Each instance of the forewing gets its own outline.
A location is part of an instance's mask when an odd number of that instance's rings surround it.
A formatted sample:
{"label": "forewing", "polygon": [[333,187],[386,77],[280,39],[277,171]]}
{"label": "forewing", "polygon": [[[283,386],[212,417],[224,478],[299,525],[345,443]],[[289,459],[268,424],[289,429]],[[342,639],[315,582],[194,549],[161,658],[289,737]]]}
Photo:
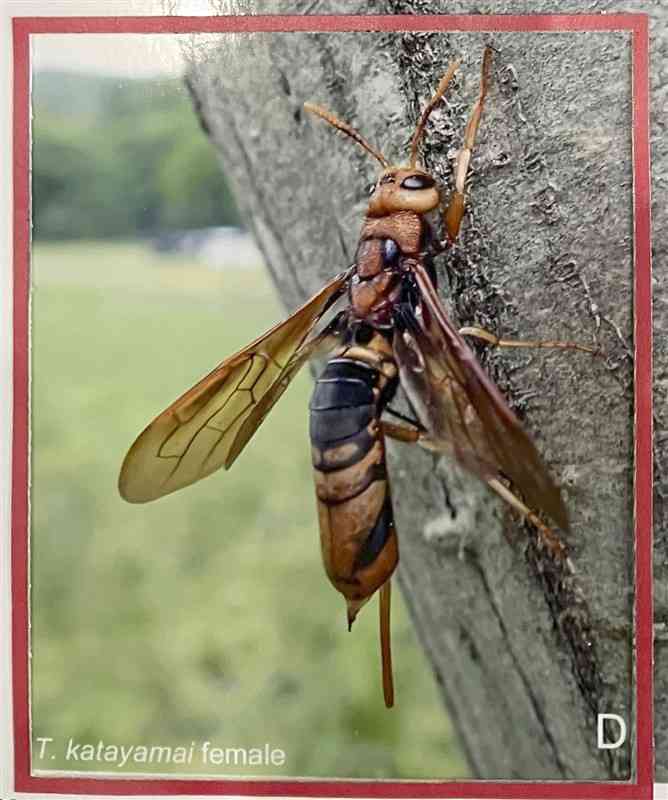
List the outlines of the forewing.
{"label": "forewing", "polygon": [[416,310],[403,315],[394,343],[402,383],[421,422],[427,430],[428,440],[434,448],[451,454],[465,467],[484,479],[496,478],[500,473],[508,477],[521,492],[530,507],[546,511],[563,530],[568,530],[568,516],[558,488],[553,481],[535,446],[523,429],[501,394],[480,366],[472,352],[448,320],[428,274],[421,265],[416,264],[413,271],[421,295]]}
{"label": "forewing", "polygon": [[123,498],[134,503],[147,502],[196,482],[222,467],[229,468],[301,366],[323,340],[314,330],[320,318],[342,292],[348,277],[348,271],[336,277],[284,322],[277,325],[242,350],[224,361],[159,415],[138,437],[125,457],[119,477],[119,491]]}

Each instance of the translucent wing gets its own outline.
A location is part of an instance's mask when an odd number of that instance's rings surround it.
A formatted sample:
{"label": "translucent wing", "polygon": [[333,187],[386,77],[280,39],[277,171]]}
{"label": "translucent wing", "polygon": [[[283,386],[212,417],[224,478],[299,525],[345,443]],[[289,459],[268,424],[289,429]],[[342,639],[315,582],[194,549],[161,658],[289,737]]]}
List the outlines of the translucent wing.
{"label": "translucent wing", "polygon": [[119,491],[123,498],[132,503],[147,502],[194,483],[222,467],[229,468],[303,364],[324,339],[314,331],[317,323],[343,291],[350,273],[346,272],[336,277],[285,321],[277,325],[242,350],[224,361],[159,415],[138,437],[125,457],[119,477]]}
{"label": "translucent wing", "polygon": [[416,262],[413,272],[419,290],[417,308],[401,311],[394,340],[394,348],[399,366],[400,378],[422,425],[426,428],[428,441],[434,448],[451,454],[464,466],[484,479],[497,478],[500,473],[508,477],[524,496],[529,506],[547,512],[563,530],[568,530],[568,516],[558,488],[553,481],[536,448],[498,390],[480,366],[472,352],[449,321],[427,272]]}

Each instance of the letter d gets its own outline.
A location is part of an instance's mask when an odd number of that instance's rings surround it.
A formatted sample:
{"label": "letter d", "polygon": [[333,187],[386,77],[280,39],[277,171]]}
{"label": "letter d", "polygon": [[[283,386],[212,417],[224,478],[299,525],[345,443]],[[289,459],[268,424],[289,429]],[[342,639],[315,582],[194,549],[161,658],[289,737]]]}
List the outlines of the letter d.
{"label": "letter d", "polygon": [[[627,730],[625,720],[617,714],[609,714],[599,713],[597,720],[597,745],[599,749],[617,749],[625,742]],[[614,721],[618,724],[620,732],[616,742],[606,742],[604,729],[606,721]]]}

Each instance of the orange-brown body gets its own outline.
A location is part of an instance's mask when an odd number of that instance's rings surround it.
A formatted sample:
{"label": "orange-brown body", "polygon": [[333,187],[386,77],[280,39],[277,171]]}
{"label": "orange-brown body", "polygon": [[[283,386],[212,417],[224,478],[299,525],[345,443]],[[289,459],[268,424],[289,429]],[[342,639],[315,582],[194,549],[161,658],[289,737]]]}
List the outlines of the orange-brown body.
{"label": "orange-brown body", "polygon": [[347,603],[349,625],[353,622],[359,609],[392,574],[398,561],[398,548],[385,461],[385,446],[380,420],[384,406],[396,389],[397,371],[386,338],[377,333],[365,346],[347,345],[337,351],[318,380],[311,403],[311,437],[322,554],[326,572],[335,588],[344,595]]}
{"label": "orange-brown body", "polygon": [[[402,293],[402,260],[420,258],[428,228],[423,215],[438,204],[439,197],[432,178],[418,169],[390,168],[382,174],[370,201],[357,248],[354,271],[349,283],[350,308],[343,346],[335,352],[316,385],[311,406],[311,434],[323,563],[330,580],[346,599],[350,624],[360,608],[391,576],[398,561],[398,548],[385,463],[385,447],[380,417],[396,389],[398,373],[392,346],[393,315]],[[421,185],[417,188],[401,188],[405,180]]]}
{"label": "orange-brown body", "polygon": [[[291,316],[224,361],[168,407],[141,433],[123,460],[118,489],[128,502],[147,502],[196,482],[219,468],[231,466],[302,365],[324,345],[340,344],[317,382],[310,406],[311,435],[323,559],[329,579],[347,600],[349,625],[363,604],[379,589],[380,629],[384,701],[389,708],[394,703],[390,645],[390,579],[399,558],[385,458],[385,435],[415,443],[428,433],[430,446],[451,450],[453,434],[459,437],[459,459],[488,480],[489,442],[475,412],[482,409],[485,420],[494,420],[492,449],[504,473],[531,491],[542,466],[529,440],[522,435],[513,416],[448,322],[435,292],[435,274],[429,256],[434,239],[424,216],[442,204],[434,178],[417,166],[418,147],[429,116],[443,96],[460,62],[453,61],[419,118],[406,166],[393,166],[356,130],[319,106],[306,103],[304,107],[347,135],[377,160],[383,167],[367,210],[353,267],[336,276]],[[450,241],[456,240],[463,215],[465,180],[489,79],[492,51],[488,46],[484,54],[479,98],[472,112],[456,163],[453,195],[443,207],[443,224]],[[424,420],[408,428],[381,421],[400,379],[412,405],[423,410]],[[543,475],[542,491],[533,493],[564,521],[559,493]],[[348,291],[349,307],[318,327],[327,312]],[[518,445],[528,466],[514,471]],[[499,428],[513,446],[508,452],[499,445]],[[450,412],[455,422],[444,428]]]}

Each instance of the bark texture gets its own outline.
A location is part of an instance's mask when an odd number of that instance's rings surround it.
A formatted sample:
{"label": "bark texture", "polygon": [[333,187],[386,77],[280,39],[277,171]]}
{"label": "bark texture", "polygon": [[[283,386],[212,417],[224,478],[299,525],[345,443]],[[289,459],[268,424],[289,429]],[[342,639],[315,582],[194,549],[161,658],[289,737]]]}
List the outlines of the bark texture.
{"label": "bark texture", "polygon": [[654,673],[655,687],[655,710],[654,719],[655,741],[655,777],[658,782],[668,782],[668,415],[666,408],[668,393],[668,242],[666,235],[668,223],[668,7],[657,2],[645,10],[651,14],[651,50],[650,54],[651,100],[652,213],[653,241],[654,382],[655,461],[654,552],[655,655]]}
{"label": "bark texture", "polygon": [[[377,164],[349,141],[301,111],[304,100],[320,103],[355,126],[392,161],[403,161],[418,113],[452,58],[463,56],[459,77],[427,129],[422,161],[446,187],[478,85],[481,54],[487,41],[496,48],[493,81],[473,163],[468,210],[459,248],[438,262],[441,297],[458,325],[479,325],[513,338],[560,338],[600,344],[604,358],[556,351],[479,351],[481,359],[535,439],[563,490],[573,525],[569,538],[576,575],[567,575],[540,550],[534,531],[521,523],[479,482],[445,460],[408,446],[391,446],[390,465],[401,548],[400,583],[475,776],[490,779],[629,779],[633,768],[631,747],[601,752],[596,745],[596,716],[598,712],[623,715],[633,742],[633,430],[631,62],[629,33],[514,34],[370,33],[249,34],[191,39],[189,82],[200,117],[237,190],[237,197],[288,311],[293,309],[352,260],[369,190],[377,175]],[[440,4],[425,0],[238,4],[229,13],[439,13]],[[623,10],[614,2],[462,2],[448,3],[448,13],[503,13]],[[663,528],[656,573],[665,576],[668,548]],[[656,721],[661,744],[668,731],[668,702]],[[659,324],[667,324],[664,304],[657,308]],[[665,362],[657,377],[666,386]],[[666,617],[666,602],[656,609]]]}

